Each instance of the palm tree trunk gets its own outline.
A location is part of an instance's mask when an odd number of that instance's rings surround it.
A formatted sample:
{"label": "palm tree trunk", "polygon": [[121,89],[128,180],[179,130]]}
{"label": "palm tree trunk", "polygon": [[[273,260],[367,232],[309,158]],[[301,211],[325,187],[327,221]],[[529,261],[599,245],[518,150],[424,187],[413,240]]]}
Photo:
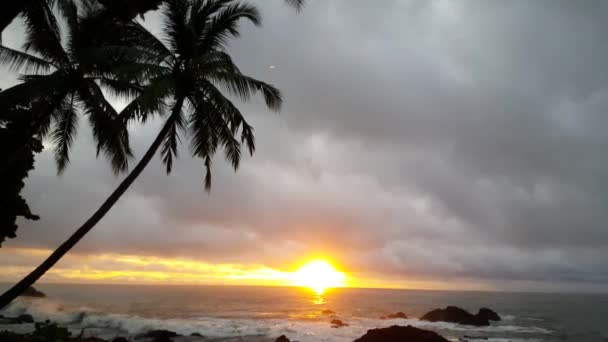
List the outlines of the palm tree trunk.
{"label": "palm tree trunk", "polygon": [[[40,265],[10,289],[0,296],[0,309],[4,307],[21,294],[25,290],[32,285],[52,267],[92,229],[116,203],[148,164],[159,148],[164,138],[172,127],[175,115],[171,115],[155,139],[150,147],[136,166],[99,208],[96,212],[63,243]],[[183,101],[177,101],[173,111],[180,111]]]}

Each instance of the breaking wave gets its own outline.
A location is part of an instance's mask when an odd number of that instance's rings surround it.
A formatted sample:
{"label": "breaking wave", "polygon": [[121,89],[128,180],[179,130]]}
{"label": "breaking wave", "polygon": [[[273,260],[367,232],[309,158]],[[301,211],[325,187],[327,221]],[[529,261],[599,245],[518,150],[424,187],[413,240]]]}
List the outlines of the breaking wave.
{"label": "breaking wave", "polygon": [[[50,320],[66,326],[76,333],[84,332],[85,336],[96,336],[107,338],[118,336],[132,336],[152,329],[164,329],[171,330],[183,335],[199,333],[205,336],[206,341],[228,337],[249,336],[267,337],[270,342],[278,336],[285,334],[293,340],[304,342],[339,342],[352,341],[362,335],[369,329],[397,325],[409,325],[438,332],[454,342],[465,336],[471,341],[479,340],[500,342],[505,341],[543,341],[542,335],[552,334],[550,330],[534,326],[520,326],[511,324],[514,318],[507,319],[507,324],[500,324],[487,327],[475,327],[439,322],[427,322],[416,319],[384,320],[357,317],[345,318],[349,326],[338,329],[332,328],[327,319],[318,320],[286,318],[223,318],[202,316],[185,319],[160,319],[120,313],[103,312],[86,307],[67,308],[62,303],[47,299],[25,300],[19,299],[0,313],[6,316],[15,316],[23,314],[30,314],[38,321]],[[33,329],[33,325],[20,325],[19,329]]]}

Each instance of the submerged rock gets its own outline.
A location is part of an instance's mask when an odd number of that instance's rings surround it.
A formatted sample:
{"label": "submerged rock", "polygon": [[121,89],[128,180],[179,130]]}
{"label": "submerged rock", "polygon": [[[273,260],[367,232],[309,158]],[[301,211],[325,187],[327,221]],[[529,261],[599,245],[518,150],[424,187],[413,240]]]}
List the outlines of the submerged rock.
{"label": "submerged rock", "polygon": [[29,286],[24,292],[20,294],[20,296],[27,297],[35,297],[39,298],[46,297],[46,296],[43,292],[39,291],[32,286]]}
{"label": "submerged rock", "polygon": [[419,319],[424,321],[437,322],[447,322],[460,324],[464,325],[481,326],[489,326],[490,324],[488,319],[480,316],[474,315],[465,310],[458,307],[453,306],[449,306],[444,309],[436,309],[429,312]]}
{"label": "submerged rock", "polygon": [[334,319],[331,321],[332,327],[333,328],[338,328],[342,327],[349,326],[349,324],[342,321],[338,319]]}
{"label": "submerged rock", "polygon": [[275,342],[290,342],[290,340],[284,335],[282,335],[276,339]]}
{"label": "submerged rock", "polygon": [[501,321],[501,317],[494,311],[488,308],[480,308],[477,314],[478,317],[484,318],[490,321]]}
{"label": "submerged rock", "polygon": [[385,328],[371,329],[367,331],[365,335],[364,335],[353,342],[449,342],[448,340],[434,332],[420,329],[412,326],[390,326],[392,327]]}
{"label": "submerged rock", "polygon": [[328,309],[324,309],[326,310],[322,310],[321,313],[321,314],[328,315],[332,315],[336,313],[336,312],[333,311]]}
{"label": "submerged rock", "polygon": [[402,312],[395,312],[397,313],[393,313],[386,316],[385,318],[390,319],[398,319],[398,318],[402,319],[406,319],[408,318],[406,314]]}

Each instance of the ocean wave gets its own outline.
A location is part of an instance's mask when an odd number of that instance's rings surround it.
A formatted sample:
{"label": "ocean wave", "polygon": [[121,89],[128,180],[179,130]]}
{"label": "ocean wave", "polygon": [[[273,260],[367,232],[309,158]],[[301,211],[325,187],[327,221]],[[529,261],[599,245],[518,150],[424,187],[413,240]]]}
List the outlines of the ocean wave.
{"label": "ocean wave", "polygon": [[[495,325],[488,327],[470,327],[450,323],[421,321],[415,318],[400,320],[385,320],[354,317],[343,319],[350,325],[339,329],[332,328],[329,321],[319,320],[268,318],[261,319],[245,318],[194,317],[186,319],[167,319],[147,318],[129,314],[101,312],[84,307],[66,309],[61,303],[46,299],[44,300],[18,300],[0,313],[10,317],[25,314],[31,314],[37,321],[50,320],[66,326],[76,333],[84,331],[86,337],[92,335],[108,338],[120,335],[129,337],[152,329],[164,329],[171,330],[183,335],[189,335],[193,333],[201,333],[209,339],[243,336],[260,336],[275,337],[285,334],[293,340],[304,342],[342,342],[351,341],[361,336],[369,329],[384,327],[395,324],[402,325],[410,325],[421,328],[438,331],[453,341],[458,341],[458,337],[470,333],[496,335],[502,336],[513,334],[548,334],[552,332],[539,327],[528,327],[512,325]],[[495,342],[510,341],[537,341],[539,340],[519,338],[488,339]],[[27,329],[26,325],[18,329]]]}

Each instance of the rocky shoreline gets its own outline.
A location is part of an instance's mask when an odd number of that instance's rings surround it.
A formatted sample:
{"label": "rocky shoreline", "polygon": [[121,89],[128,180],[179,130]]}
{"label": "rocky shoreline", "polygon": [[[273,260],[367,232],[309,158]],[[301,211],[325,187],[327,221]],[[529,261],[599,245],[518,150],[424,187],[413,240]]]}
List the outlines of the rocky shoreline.
{"label": "rocky shoreline", "polygon": [[[207,339],[202,334],[194,333],[188,336],[184,336],[168,330],[154,330],[138,335],[131,339],[123,337],[117,337],[107,340],[96,337],[90,337],[74,336],[65,328],[50,322],[45,322],[41,323],[36,323],[36,328],[34,332],[25,334],[6,331],[0,331],[0,341],[5,342],[167,342],[204,341]],[[373,329],[368,330],[364,335],[353,342],[448,342],[448,340],[434,332],[417,328],[410,325],[406,326],[399,326],[395,325],[390,327]],[[282,335],[274,339],[255,339],[255,341],[296,342],[291,340],[286,335]],[[225,339],[226,342],[239,341],[251,341],[255,338],[249,339],[246,337],[240,337],[237,339]]]}
{"label": "rocky shoreline", "polygon": [[[7,331],[0,331],[0,340],[4,342],[187,342],[210,341],[223,341],[230,342],[234,341],[277,342],[291,342],[289,336],[269,337],[259,336],[219,339],[208,339],[201,333],[193,333],[189,335],[181,335],[176,332],[168,330],[150,330],[133,336],[125,337],[118,336],[110,339],[102,339],[98,337],[84,337],[84,331],[78,336],[73,335],[68,329],[50,321],[40,322],[34,322],[34,316],[23,314],[16,317],[5,317],[0,315],[0,330],[3,325],[15,325],[31,323],[35,323],[35,330],[30,333],[19,333]],[[387,327],[371,329],[353,342],[442,342],[449,341],[435,332],[417,328],[410,325],[405,326],[393,324]],[[463,309],[453,306],[449,306],[444,309],[435,309],[427,313],[420,318],[421,321],[437,322],[448,322],[462,325],[489,326],[492,321],[501,321],[500,315],[488,308],[480,308],[477,314],[473,314]],[[327,316],[332,327],[338,329],[349,326],[348,322],[339,319],[336,312],[329,310],[324,310],[320,313]],[[402,319],[409,319],[405,312],[395,312],[379,318],[393,322]]]}

